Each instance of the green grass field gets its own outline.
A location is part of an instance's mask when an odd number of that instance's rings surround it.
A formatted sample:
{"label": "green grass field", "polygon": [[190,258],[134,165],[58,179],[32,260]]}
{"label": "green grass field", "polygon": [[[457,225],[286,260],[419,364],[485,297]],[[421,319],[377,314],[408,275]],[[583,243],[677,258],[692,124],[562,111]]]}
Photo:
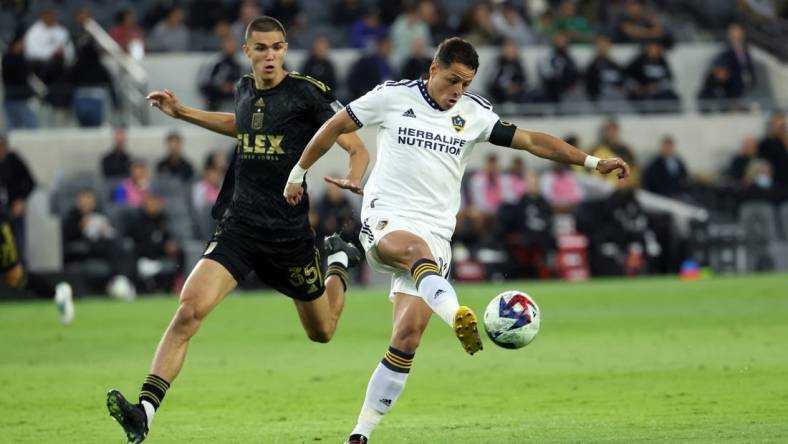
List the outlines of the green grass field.
{"label": "green grass field", "polygon": [[[472,358],[464,353],[446,325],[434,319],[417,354],[405,393],[372,437],[375,443],[495,443],[788,442],[788,275],[767,275],[684,282],[672,278],[598,281],[590,283],[514,283],[458,286],[461,300],[480,312],[492,296],[503,289],[516,288],[528,291],[542,307],[542,330],[535,342],[518,352],[497,348],[487,340],[485,350]],[[146,443],[342,443],[354,424],[372,370],[386,349],[390,327],[390,305],[383,290],[358,290],[351,293],[337,334],[331,344],[311,344],[303,334],[291,301],[281,296],[234,295],[222,303],[193,341],[184,370],[169,392]],[[126,303],[97,299],[79,300],[75,323],[67,328],[58,324],[54,307],[45,303],[4,303],[0,308],[0,443],[123,443],[123,433],[104,408],[106,389],[116,387],[135,398],[158,340],[178,303],[174,298],[157,297]]]}

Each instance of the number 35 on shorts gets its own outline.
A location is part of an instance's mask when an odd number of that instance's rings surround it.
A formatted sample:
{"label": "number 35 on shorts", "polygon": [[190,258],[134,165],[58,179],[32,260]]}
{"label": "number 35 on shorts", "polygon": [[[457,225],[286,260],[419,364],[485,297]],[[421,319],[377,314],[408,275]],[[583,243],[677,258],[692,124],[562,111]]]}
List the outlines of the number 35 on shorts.
{"label": "number 35 on shorts", "polygon": [[303,267],[288,267],[289,275],[289,283],[295,287],[300,287],[306,285],[312,285],[321,280],[321,272],[319,267],[316,263],[312,263]]}

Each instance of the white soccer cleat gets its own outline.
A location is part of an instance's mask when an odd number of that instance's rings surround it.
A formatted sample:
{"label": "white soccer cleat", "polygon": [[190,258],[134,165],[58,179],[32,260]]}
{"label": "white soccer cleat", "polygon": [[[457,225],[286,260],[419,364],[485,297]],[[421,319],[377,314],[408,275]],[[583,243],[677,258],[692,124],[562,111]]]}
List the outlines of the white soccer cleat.
{"label": "white soccer cleat", "polygon": [[73,292],[71,286],[66,282],[61,282],[56,286],[55,297],[55,302],[59,312],[61,321],[64,325],[68,325],[72,322],[75,315],[75,311],[73,299]]}

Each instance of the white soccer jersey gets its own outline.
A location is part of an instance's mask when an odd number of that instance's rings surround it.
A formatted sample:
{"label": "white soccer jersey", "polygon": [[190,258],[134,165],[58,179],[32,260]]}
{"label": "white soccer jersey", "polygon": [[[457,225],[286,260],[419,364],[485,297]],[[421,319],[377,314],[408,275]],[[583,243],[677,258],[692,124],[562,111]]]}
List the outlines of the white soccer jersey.
{"label": "white soccer jersey", "polygon": [[495,124],[499,119],[486,99],[472,93],[465,93],[451,109],[443,111],[428,94],[424,80],[388,81],[346,106],[346,110],[357,125],[379,125],[377,140],[377,161],[364,190],[362,219],[371,212],[400,216],[425,224],[436,234],[448,240],[452,237],[460,204],[460,192],[461,180],[470,155],[476,143],[487,141]]}

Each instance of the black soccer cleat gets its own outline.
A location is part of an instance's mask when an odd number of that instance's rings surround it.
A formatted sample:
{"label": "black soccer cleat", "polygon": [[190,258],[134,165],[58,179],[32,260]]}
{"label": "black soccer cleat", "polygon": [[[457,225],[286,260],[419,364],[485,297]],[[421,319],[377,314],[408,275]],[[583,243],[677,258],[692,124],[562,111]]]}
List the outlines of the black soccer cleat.
{"label": "black soccer cleat", "polygon": [[368,438],[362,435],[358,434],[352,434],[344,444],[367,444],[368,442]]}
{"label": "black soccer cleat", "polygon": [[355,266],[361,261],[361,253],[358,248],[349,242],[344,241],[338,232],[324,238],[324,248],[327,254],[328,255],[342,251],[346,253],[348,257],[348,268]]}
{"label": "black soccer cleat", "polygon": [[117,389],[111,389],[107,395],[107,407],[110,415],[121,425],[125,432],[129,443],[138,444],[144,441],[148,432],[147,419],[143,407],[138,404],[131,404]]}

